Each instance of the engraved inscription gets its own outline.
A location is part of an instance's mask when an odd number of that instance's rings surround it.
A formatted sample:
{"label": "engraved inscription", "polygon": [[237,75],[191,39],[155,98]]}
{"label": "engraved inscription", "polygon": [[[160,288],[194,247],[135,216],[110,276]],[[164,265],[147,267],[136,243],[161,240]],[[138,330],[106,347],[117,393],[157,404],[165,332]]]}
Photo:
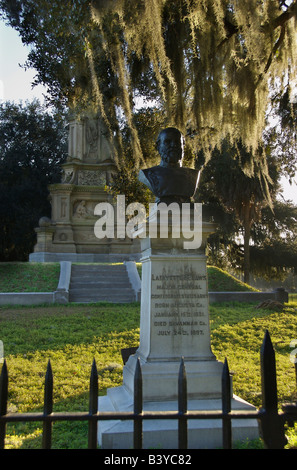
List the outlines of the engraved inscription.
{"label": "engraved inscription", "polygon": [[157,336],[186,336],[191,337],[204,336],[208,331],[208,318],[206,310],[208,298],[207,291],[207,275],[196,273],[191,269],[186,270],[181,274],[172,275],[164,273],[164,268],[163,273],[159,275],[155,274],[151,275],[152,287],[151,297],[154,305],[153,322],[154,331]]}

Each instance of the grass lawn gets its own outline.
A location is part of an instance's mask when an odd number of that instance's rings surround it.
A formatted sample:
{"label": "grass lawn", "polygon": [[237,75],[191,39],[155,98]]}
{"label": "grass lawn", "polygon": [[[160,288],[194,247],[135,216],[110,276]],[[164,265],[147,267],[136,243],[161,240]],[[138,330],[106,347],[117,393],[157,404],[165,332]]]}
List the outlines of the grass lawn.
{"label": "grass lawn", "polygon": [[[233,292],[236,291],[256,291],[258,290],[249,285],[237,279],[225,271],[219,268],[212,266],[207,266],[208,284],[208,288],[210,292],[225,291]],[[136,263],[137,268],[140,278],[141,276],[141,263]]]}
{"label": "grass lawn", "polygon": [[6,262],[8,263],[0,263],[0,293],[11,292],[51,292],[56,290],[58,285],[60,270],[60,264],[58,263],[12,263]]}
{"label": "grass lawn", "polygon": [[[120,348],[139,345],[139,303],[127,304],[115,304],[101,303],[88,305],[80,304],[54,305],[43,307],[0,307],[0,338],[3,342],[9,377],[9,412],[42,411],[44,378],[48,359],[51,360],[54,378],[54,411],[88,411],[88,400],[89,380],[93,357],[96,361],[99,375],[100,394],[105,394],[107,388],[122,385],[122,366]],[[256,309],[254,304],[210,304],[212,350],[220,361],[228,358],[230,370],[234,372],[233,386],[235,394],[257,406],[261,405],[260,362],[260,349],[266,329],[269,330],[276,352],[279,404],[296,398],[296,384],[293,365],[290,361],[290,342],[297,337],[297,302],[290,302],[282,312],[260,309]],[[53,430],[53,448],[62,449],[87,448],[87,423],[54,423]],[[6,448],[40,448],[42,427],[37,423],[22,423],[7,425]],[[297,429],[288,431],[289,440],[288,447],[297,447]]]}
{"label": "grass lawn", "polygon": [[[60,263],[47,263],[10,262],[6,263],[0,263],[0,293],[11,292],[51,292],[56,290],[59,282],[60,267]],[[254,291],[257,290],[246,284],[224,271],[216,267],[208,266],[208,279],[209,291]],[[136,263],[139,274],[141,278],[141,263]]]}
{"label": "grass lawn", "polygon": [[[0,293],[7,292],[48,292],[55,291],[59,282],[60,267],[60,263],[39,263],[17,262],[0,263]],[[208,279],[209,291],[255,291],[257,290],[241,281],[219,268],[208,265]],[[136,263],[139,274],[141,278],[141,263]]]}
{"label": "grass lawn", "polygon": [[258,290],[249,285],[237,279],[225,271],[219,268],[212,266],[208,266],[207,270],[208,276],[208,286],[209,292],[226,291],[256,291]]}

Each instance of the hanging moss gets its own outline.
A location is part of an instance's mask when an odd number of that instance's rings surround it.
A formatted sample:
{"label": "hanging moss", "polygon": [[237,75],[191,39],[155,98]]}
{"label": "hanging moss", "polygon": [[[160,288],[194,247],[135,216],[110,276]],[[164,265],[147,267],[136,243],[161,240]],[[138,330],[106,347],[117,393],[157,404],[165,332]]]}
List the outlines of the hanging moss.
{"label": "hanging moss", "polygon": [[[66,2],[38,0],[22,2],[0,2],[10,22],[20,33],[25,44],[34,45],[29,55],[29,64],[39,71],[39,82],[49,86],[56,99],[63,100],[77,112],[88,109],[99,112],[109,127],[111,136],[120,134],[120,115],[131,130],[133,151],[136,165],[144,164],[141,149],[134,122],[136,95],[154,98],[166,113],[166,125],[176,126],[189,137],[194,150],[213,148],[228,136],[233,143],[241,139],[246,147],[254,151],[254,161],[260,161],[256,151],[261,140],[268,100],[269,84],[275,81],[285,84],[296,77],[296,33],[297,1],[272,0],[83,0]],[[120,144],[118,150],[118,163],[123,162]]]}
{"label": "hanging moss", "polygon": [[[111,59],[119,80],[119,93],[121,105],[134,136],[134,149],[136,161],[142,158],[136,133],[133,129],[132,82],[129,73],[129,59],[132,55],[153,69],[155,80],[151,86],[157,86],[160,98],[166,110],[168,125],[175,125],[185,132],[190,129],[194,147],[207,149],[219,144],[227,134],[234,142],[240,138],[248,148],[254,151],[254,157],[260,164],[263,160],[256,151],[261,141],[269,90],[269,79],[284,78],[284,71],[294,75],[296,64],[296,5],[294,1],[289,7],[283,2],[277,1],[239,0],[232,2],[225,0],[112,0],[108,1],[92,1],[92,18],[99,27],[105,43],[105,52]],[[252,172],[253,161],[246,170]]]}

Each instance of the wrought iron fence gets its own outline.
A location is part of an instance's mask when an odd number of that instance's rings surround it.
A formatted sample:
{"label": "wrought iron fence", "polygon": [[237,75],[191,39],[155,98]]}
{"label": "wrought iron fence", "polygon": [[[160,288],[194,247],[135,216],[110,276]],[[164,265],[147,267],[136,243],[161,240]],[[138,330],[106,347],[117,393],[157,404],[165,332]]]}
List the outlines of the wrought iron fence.
{"label": "wrought iron fence", "polygon": [[[172,419],[178,421],[178,449],[188,449],[188,420],[195,419],[218,419],[222,421],[222,448],[227,449],[232,449],[232,420],[256,418],[259,422],[260,434],[264,442],[264,446],[269,449],[283,449],[286,443],[285,430],[285,423],[292,427],[297,419],[297,403],[286,404],[282,406],[282,412],[278,408],[278,403],[275,358],[275,354],[268,330],[266,332],[260,353],[261,363],[262,405],[259,410],[243,412],[231,409],[231,383],[228,363],[225,359],[222,376],[222,406],[221,411],[188,411],[187,406],[187,380],[183,357],[181,360],[178,379],[178,411],[144,411],[142,396],[142,377],[140,361],[136,366],[134,385],[134,410],[130,412],[99,412],[98,407],[98,376],[96,364],[94,359],[91,371],[89,393],[89,410],[85,412],[53,412],[53,377],[50,360],[48,364],[45,379],[43,412],[37,413],[7,413],[8,391],[8,373],[6,360],[3,365],[0,380],[0,449],[5,449],[6,424],[13,422],[43,422],[42,449],[50,449],[52,444],[52,426],[54,422],[63,421],[88,421],[88,449],[94,449],[98,447],[98,422],[105,420],[133,420],[134,425],[133,434],[134,449],[141,449],[143,445],[143,421],[149,419]],[[295,366],[297,380],[297,370]]]}

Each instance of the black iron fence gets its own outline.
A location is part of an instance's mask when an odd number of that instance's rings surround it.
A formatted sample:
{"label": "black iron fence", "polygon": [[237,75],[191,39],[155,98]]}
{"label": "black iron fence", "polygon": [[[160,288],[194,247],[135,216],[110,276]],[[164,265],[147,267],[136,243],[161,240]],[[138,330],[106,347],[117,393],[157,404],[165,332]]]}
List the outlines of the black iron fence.
{"label": "black iron fence", "polygon": [[89,395],[89,410],[85,412],[53,412],[53,377],[50,360],[48,364],[45,379],[43,412],[37,413],[7,413],[8,389],[8,374],[6,361],[4,362],[0,379],[0,449],[5,449],[6,424],[13,422],[43,422],[42,449],[50,449],[52,441],[52,426],[55,421],[88,421],[88,449],[95,449],[98,445],[98,422],[105,420],[133,420],[134,424],[133,437],[134,449],[141,449],[143,444],[143,421],[149,419],[172,419],[178,421],[178,449],[187,449],[188,443],[188,420],[195,419],[218,419],[222,421],[222,448],[227,449],[232,449],[232,420],[254,418],[258,420],[260,432],[265,447],[269,449],[281,449],[286,445],[285,425],[293,426],[297,418],[297,403],[284,404],[280,412],[278,404],[275,359],[275,354],[268,331],[266,331],[260,354],[261,362],[262,405],[259,410],[241,412],[231,409],[231,383],[227,360],[225,359],[222,376],[222,406],[221,411],[187,411],[187,380],[183,357],[181,360],[178,381],[178,411],[144,411],[142,396],[142,376],[140,362],[138,361],[136,367],[134,385],[134,410],[130,412],[99,412],[98,407],[98,377],[95,359],[91,368]]}

